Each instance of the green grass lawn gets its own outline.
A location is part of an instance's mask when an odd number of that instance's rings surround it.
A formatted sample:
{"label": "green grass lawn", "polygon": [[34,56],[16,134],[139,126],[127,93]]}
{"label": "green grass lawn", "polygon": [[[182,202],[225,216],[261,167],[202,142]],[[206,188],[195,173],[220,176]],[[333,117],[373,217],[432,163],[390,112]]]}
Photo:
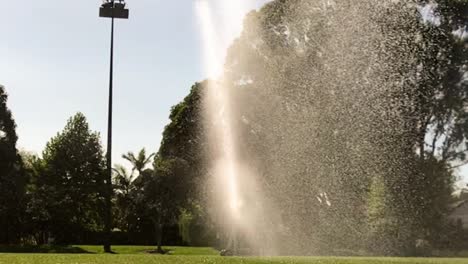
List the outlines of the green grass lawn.
{"label": "green grass lawn", "polygon": [[220,257],[217,251],[211,248],[177,247],[163,247],[170,252],[166,255],[162,255],[148,254],[147,252],[154,249],[154,247],[148,246],[113,246],[113,250],[116,254],[103,254],[102,246],[70,246],[68,247],[0,247],[0,252],[11,252],[9,253],[0,253],[0,264],[219,264],[265,264],[269,263],[276,264],[304,264],[308,263],[313,264],[468,264],[468,259],[454,258],[450,259],[436,258],[364,258],[360,257],[346,258],[320,257],[277,257],[271,258],[249,257]]}
{"label": "green grass lawn", "polygon": [[357,264],[420,264],[468,264],[468,259],[409,259],[387,258],[324,258],[306,257],[262,258],[246,258],[210,256],[180,256],[140,255],[123,254],[119,255],[91,254],[76,254],[72,255],[68,254],[0,254],[0,264],[265,264],[269,263],[276,264]]}
{"label": "green grass lawn", "polygon": [[[59,246],[45,246],[0,246],[0,253],[44,253],[67,254],[104,254],[103,246],[87,245]],[[206,247],[178,247],[168,246],[163,248],[167,253],[169,255],[192,255],[215,256],[219,255],[218,251],[212,248]],[[125,246],[119,245],[117,246],[112,246],[112,249],[115,254],[148,254],[148,252],[154,250],[156,246]]]}

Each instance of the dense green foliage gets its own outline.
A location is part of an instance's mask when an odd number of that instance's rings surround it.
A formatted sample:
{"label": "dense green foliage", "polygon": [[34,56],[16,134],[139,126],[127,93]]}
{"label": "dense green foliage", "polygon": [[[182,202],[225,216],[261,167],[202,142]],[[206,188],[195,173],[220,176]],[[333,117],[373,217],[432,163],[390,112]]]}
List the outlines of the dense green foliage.
{"label": "dense green foliage", "polygon": [[[434,18],[423,17],[411,28],[402,28],[400,34],[415,35],[414,30],[418,31],[416,40],[408,39],[405,45],[414,50],[413,71],[408,74],[416,83],[407,83],[402,87],[407,90],[396,98],[406,97],[407,102],[401,109],[406,120],[407,133],[402,137],[408,147],[406,154],[406,172],[385,176],[379,179],[384,185],[385,192],[380,200],[380,216],[369,219],[373,230],[371,234],[381,238],[370,239],[371,248],[377,252],[389,254],[428,254],[431,248],[441,248],[451,240],[457,240],[454,236],[448,237],[447,228],[453,224],[447,220],[452,200],[453,185],[455,178],[453,169],[466,163],[466,150],[468,135],[468,112],[466,107],[468,103],[468,82],[466,78],[466,71],[468,63],[468,38],[461,38],[468,22],[468,1],[439,1],[434,5],[427,1],[420,1],[421,7],[428,3],[435,14]],[[371,190],[371,196],[376,190]]]}
{"label": "dense green foliage", "polygon": [[34,204],[43,208],[39,209],[35,208],[33,210],[43,210],[40,215],[44,217],[41,221],[41,233],[51,234],[56,243],[70,243],[74,241],[82,241],[87,232],[101,230],[101,216],[103,203],[102,192],[104,188],[104,175],[105,165],[99,135],[91,131],[84,115],[78,113],[69,120],[63,131],[59,133],[48,142],[42,156],[42,170],[35,180],[36,191]]}
{"label": "dense green foliage", "polygon": [[157,175],[166,175],[167,180],[173,189],[172,196],[168,189],[164,193],[168,195],[167,204],[170,205],[171,211],[177,213],[166,219],[177,220],[180,232],[185,242],[197,245],[207,245],[213,242],[212,233],[208,230],[210,226],[207,218],[205,205],[203,198],[200,194],[205,192],[204,177],[207,169],[206,164],[208,143],[204,128],[203,117],[203,102],[202,98],[205,92],[208,82],[196,83],[191,89],[190,93],[183,101],[172,108],[170,116],[171,121],[166,127],[163,133],[163,139],[157,156],[155,162],[155,170]]}
{"label": "dense green foliage", "polygon": [[16,130],[16,125],[11,113],[7,106],[7,95],[4,87],[0,85],[0,227],[0,244],[11,243],[18,242],[21,236],[22,228],[21,230],[20,222],[23,217],[24,204],[25,176],[22,170],[22,163],[16,147],[17,137]]}
{"label": "dense green foliage", "polygon": [[122,231],[127,233],[132,232],[138,232],[143,221],[141,217],[144,211],[145,202],[141,198],[141,193],[143,192],[144,182],[153,172],[151,169],[147,169],[147,167],[152,161],[154,154],[147,155],[145,149],[141,149],[136,156],[133,152],[129,152],[121,156],[131,164],[132,168],[130,173],[123,165],[116,165],[114,169],[114,178],[113,176],[115,194],[114,207],[114,226]]}

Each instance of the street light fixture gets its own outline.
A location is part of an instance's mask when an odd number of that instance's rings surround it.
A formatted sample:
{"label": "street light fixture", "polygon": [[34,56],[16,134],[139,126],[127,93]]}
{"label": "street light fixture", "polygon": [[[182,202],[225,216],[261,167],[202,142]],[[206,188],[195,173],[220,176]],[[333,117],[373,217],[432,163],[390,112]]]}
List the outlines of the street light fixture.
{"label": "street light fixture", "polygon": [[109,18],[128,19],[129,17],[129,10],[125,8],[127,6],[126,5],[125,1],[121,0],[109,1],[111,0],[106,0],[101,6],[99,16],[102,17]]}
{"label": "street light fixture", "polygon": [[112,203],[111,201],[113,189],[112,184],[112,121],[113,99],[113,64],[114,42],[114,19],[128,19],[129,15],[129,11],[126,7],[126,4],[124,0],[104,0],[104,1],[100,8],[99,15],[100,17],[111,18],[111,35],[110,58],[109,85],[109,94],[108,117],[108,136],[106,160],[106,177],[105,204],[105,212],[104,216],[105,226],[104,231],[105,235],[104,242],[104,251],[110,253],[111,252],[111,239],[112,217]]}

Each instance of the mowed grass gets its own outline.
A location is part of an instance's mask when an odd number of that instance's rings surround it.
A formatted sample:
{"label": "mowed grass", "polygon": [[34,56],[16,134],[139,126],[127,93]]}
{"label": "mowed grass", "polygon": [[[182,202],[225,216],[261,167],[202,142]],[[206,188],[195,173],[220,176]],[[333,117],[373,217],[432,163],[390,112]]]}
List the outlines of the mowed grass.
{"label": "mowed grass", "polygon": [[218,251],[211,248],[179,247],[164,247],[168,252],[167,256],[147,253],[155,248],[151,246],[113,246],[112,248],[115,254],[104,254],[101,246],[79,246],[57,247],[32,247],[28,248],[22,247],[0,247],[0,252],[13,252],[11,253],[0,253],[0,264],[268,264],[364,264],[468,264],[468,259],[456,258],[449,259],[445,258],[377,258],[351,257],[353,258],[331,257],[220,257]]}
{"label": "mowed grass", "polygon": [[265,264],[269,263],[276,264],[358,264],[416,264],[468,264],[468,259],[424,259],[410,258],[406,259],[402,258],[336,258],[314,257],[294,257],[260,258],[252,257],[246,258],[210,256],[196,256],[164,255],[120,254],[109,255],[103,254],[4,254],[0,254],[0,264]]}
{"label": "mowed grass", "polygon": [[[62,246],[51,246],[45,245],[43,246],[0,246],[0,253],[45,253],[68,254],[104,254],[103,247],[95,245],[84,245]],[[162,248],[167,252],[167,255],[194,255],[215,256],[220,255],[218,251],[209,247],[188,247],[166,246]],[[112,251],[116,254],[148,254],[149,251],[155,250],[156,246],[130,246],[118,245],[116,246],[112,246]]]}

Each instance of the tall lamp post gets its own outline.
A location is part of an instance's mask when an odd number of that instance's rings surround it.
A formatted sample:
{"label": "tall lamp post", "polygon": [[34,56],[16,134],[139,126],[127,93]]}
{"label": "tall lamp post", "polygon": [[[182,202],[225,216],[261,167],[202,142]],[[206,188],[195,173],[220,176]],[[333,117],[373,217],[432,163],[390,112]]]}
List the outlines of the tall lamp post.
{"label": "tall lamp post", "polygon": [[110,57],[109,91],[108,116],[108,138],[106,160],[106,189],[104,193],[105,195],[105,210],[104,217],[105,225],[104,251],[110,253],[111,252],[111,238],[112,216],[112,201],[111,201],[113,189],[112,184],[112,121],[113,99],[113,70],[114,36],[114,19],[128,19],[129,15],[129,11],[126,7],[126,4],[124,0],[104,0],[104,2],[100,8],[99,17],[111,18],[111,34]]}

